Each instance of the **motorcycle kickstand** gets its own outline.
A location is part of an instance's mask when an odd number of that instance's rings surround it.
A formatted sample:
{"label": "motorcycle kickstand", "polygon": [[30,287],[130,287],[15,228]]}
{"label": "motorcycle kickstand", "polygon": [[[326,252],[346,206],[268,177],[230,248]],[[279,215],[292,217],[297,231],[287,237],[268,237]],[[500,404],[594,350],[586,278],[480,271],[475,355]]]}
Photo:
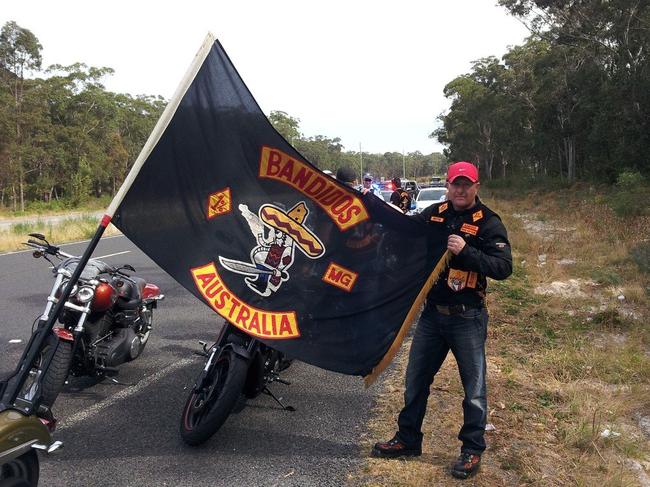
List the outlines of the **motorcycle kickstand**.
{"label": "motorcycle kickstand", "polygon": [[282,403],[281,399],[275,396],[268,388],[269,387],[265,387],[262,392],[267,395],[271,396],[282,408],[283,410],[293,412],[297,410],[292,406],[286,406]]}

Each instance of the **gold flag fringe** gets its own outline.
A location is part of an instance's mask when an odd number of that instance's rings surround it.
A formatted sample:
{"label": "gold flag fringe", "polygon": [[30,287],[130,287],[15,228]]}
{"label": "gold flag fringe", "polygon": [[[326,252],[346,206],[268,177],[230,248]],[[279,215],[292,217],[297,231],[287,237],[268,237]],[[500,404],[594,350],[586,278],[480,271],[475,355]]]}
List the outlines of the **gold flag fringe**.
{"label": "gold flag fringe", "polygon": [[417,316],[423,304],[425,299],[431,288],[440,275],[446,269],[451,259],[452,255],[448,249],[440,259],[426,281],[409,311],[395,339],[384,356],[368,375],[364,377],[364,381],[366,388],[373,384],[376,380],[381,372],[390,364],[401,347],[403,340]]}

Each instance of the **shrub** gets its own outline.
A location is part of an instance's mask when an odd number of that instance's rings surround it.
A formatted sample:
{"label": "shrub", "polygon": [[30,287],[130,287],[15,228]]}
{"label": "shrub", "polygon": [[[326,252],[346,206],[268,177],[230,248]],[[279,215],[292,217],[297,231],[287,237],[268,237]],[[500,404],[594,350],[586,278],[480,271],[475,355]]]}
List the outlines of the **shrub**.
{"label": "shrub", "polygon": [[641,173],[637,171],[625,170],[618,175],[616,186],[617,191],[609,204],[618,216],[637,216],[650,215],[650,188]]}
{"label": "shrub", "polygon": [[642,272],[650,274],[650,242],[643,242],[631,250],[631,256]]}

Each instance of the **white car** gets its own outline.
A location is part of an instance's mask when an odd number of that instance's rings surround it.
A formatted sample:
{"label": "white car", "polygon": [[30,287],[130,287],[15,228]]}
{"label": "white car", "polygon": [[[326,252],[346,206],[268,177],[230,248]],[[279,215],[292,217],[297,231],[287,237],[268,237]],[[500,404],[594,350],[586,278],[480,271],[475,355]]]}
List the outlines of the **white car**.
{"label": "white car", "polygon": [[416,201],[416,205],[415,212],[419,213],[430,205],[444,201],[447,199],[447,189],[444,187],[431,187],[421,189],[417,197]]}

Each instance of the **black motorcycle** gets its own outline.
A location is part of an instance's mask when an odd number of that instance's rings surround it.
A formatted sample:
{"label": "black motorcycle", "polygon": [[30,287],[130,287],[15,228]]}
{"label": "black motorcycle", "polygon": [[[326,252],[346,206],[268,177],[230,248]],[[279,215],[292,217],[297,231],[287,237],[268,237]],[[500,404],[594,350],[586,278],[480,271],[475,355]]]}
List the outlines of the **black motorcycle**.
{"label": "black motorcycle", "polygon": [[269,395],[286,411],[294,411],[294,407],[286,405],[267,388],[274,381],[286,385],[291,384],[280,377],[279,373],[289,367],[292,361],[279,352],[248,335],[226,321],[215,344],[209,347],[201,341],[202,351],[197,353],[207,359],[191,391],[183,409],[180,425],[181,438],[189,445],[198,445],[208,440],[223,424],[236,407],[244,405],[246,399],[251,399],[263,393]]}

